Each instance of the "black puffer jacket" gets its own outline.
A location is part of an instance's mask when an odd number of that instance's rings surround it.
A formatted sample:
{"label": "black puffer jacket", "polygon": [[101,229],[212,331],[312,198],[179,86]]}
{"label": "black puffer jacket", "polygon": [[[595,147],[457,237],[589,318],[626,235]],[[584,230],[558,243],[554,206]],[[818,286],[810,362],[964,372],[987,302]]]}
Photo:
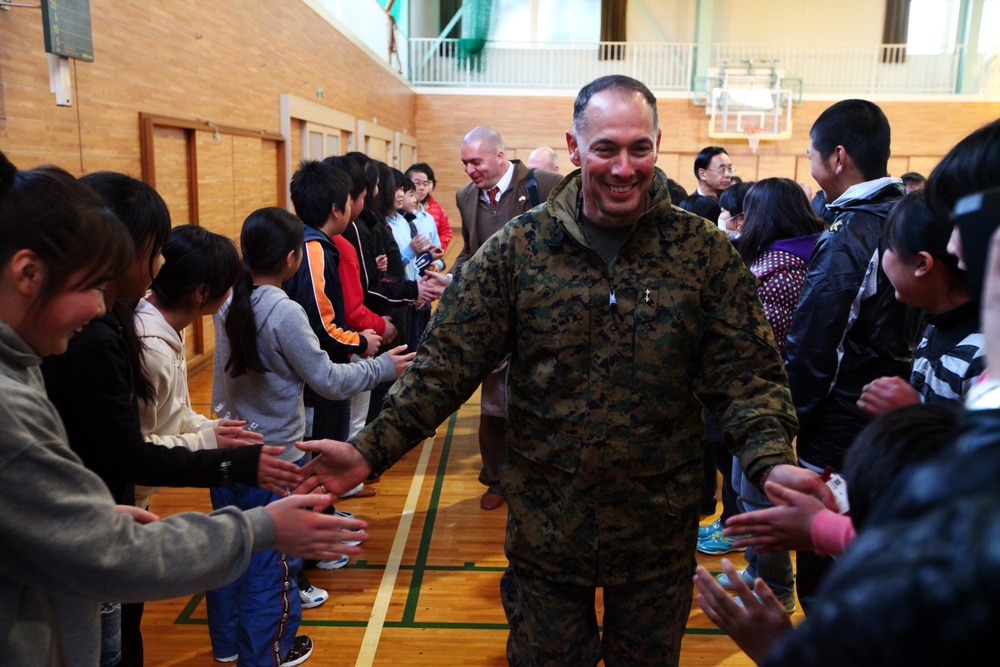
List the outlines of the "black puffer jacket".
{"label": "black puffer jacket", "polygon": [[887,211],[903,192],[898,182],[887,178],[854,187],[864,192],[859,196],[842,196],[829,208],[836,218],[829,230],[820,237],[812,257],[787,342],[787,372],[800,426],[796,452],[803,461],[821,468],[828,465],[840,470],[845,450],[870,417],[855,406],[864,385],[881,376],[909,377],[912,355],[923,327],[919,312],[895,300],[894,289],[881,268],[882,247],[881,238]]}
{"label": "black puffer jacket", "polygon": [[869,527],[862,532],[824,582],[817,605],[805,622],[777,648],[765,665],[824,666],[945,666],[983,663],[983,656],[995,655],[996,636],[1000,623],[1000,456],[1000,410],[967,413],[964,429],[953,447],[938,459],[916,467],[897,482],[874,512]]}

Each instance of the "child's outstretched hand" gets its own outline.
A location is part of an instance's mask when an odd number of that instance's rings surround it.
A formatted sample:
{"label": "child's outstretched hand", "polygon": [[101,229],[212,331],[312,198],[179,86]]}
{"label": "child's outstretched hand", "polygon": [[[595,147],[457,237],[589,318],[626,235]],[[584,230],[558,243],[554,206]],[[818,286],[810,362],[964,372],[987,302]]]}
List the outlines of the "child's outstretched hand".
{"label": "child's outstretched hand", "polygon": [[873,415],[881,415],[903,406],[917,404],[921,402],[919,394],[907,381],[900,377],[885,376],[876,379],[864,386],[857,403],[860,408]]}
{"label": "child's outstretched hand", "polygon": [[407,345],[402,345],[391,349],[386,353],[392,360],[396,370],[396,375],[398,378],[409,365],[415,356],[415,352],[406,353]]}
{"label": "child's outstretched hand", "polygon": [[757,553],[767,553],[790,550],[813,550],[812,535],[812,524],[818,514],[826,508],[822,502],[810,495],[793,490],[768,480],[765,484],[765,491],[774,507],[733,515],[727,521],[722,535],[734,538],[734,547],[753,547]]}
{"label": "child's outstretched hand", "polygon": [[768,586],[759,578],[755,581],[754,590],[758,597],[754,596],[728,559],[723,558],[720,565],[733,585],[741,604],[737,604],[736,599],[729,596],[710,573],[700,566],[695,570],[694,583],[699,592],[694,599],[710,620],[727,633],[734,641],[755,663],[760,664],[767,658],[779,637],[793,626],[787,613]]}
{"label": "child's outstretched hand", "polygon": [[415,254],[419,254],[430,247],[430,239],[424,235],[419,234],[411,238],[410,247]]}
{"label": "child's outstretched hand", "polygon": [[274,523],[275,536],[273,548],[295,558],[325,560],[336,559],[343,555],[356,555],[361,553],[361,545],[351,546],[344,542],[364,541],[368,539],[366,522],[356,519],[348,519],[337,515],[325,514],[319,511],[331,503],[330,494],[289,495],[265,506]]}
{"label": "child's outstretched hand", "polygon": [[218,448],[228,448],[246,445],[263,444],[263,435],[256,432],[245,430],[242,428],[247,422],[243,420],[219,419],[218,425],[213,428]]}
{"label": "child's outstretched hand", "polygon": [[371,358],[377,353],[382,341],[381,337],[372,329],[367,329],[360,332],[360,334],[364,336],[367,342],[367,346],[365,352],[361,354],[362,357],[367,358]]}
{"label": "child's outstretched hand", "polygon": [[257,483],[259,487],[280,495],[286,495],[286,489],[295,488],[304,481],[305,475],[300,467],[294,463],[277,458],[284,452],[284,447],[278,446],[263,446],[258,462]]}
{"label": "child's outstretched hand", "polygon": [[393,341],[397,335],[397,328],[393,325],[391,316],[381,316],[385,322],[385,328],[382,337],[382,342],[387,344]]}

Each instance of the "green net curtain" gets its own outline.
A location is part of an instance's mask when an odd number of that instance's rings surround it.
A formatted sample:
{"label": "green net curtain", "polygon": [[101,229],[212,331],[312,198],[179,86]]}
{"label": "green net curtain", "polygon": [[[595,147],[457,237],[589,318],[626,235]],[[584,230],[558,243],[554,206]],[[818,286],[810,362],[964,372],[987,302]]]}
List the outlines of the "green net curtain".
{"label": "green net curtain", "polygon": [[465,12],[461,21],[461,35],[459,39],[457,54],[458,66],[468,63],[476,72],[481,72],[484,65],[484,50],[489,37],[493,7],[493,0],[465,0],[463,7]]}

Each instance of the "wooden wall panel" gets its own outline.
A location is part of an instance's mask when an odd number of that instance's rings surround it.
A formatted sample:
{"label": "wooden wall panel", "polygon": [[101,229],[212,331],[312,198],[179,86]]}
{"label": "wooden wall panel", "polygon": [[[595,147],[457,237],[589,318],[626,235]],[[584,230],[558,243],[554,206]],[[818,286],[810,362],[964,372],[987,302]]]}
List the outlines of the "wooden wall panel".
{"label": "wooden wall panel", "polygon": [[790,155],[758,155],[756,173],[752,178],[742,173],[743,172],[742,161],[738,167],[738,174],[745,180],[758,180],[770,177],[783,177],[795,179],[797,171],[796,166],[796,156]]}
{"label": "wooden wall panel", "polygon": [[901,156],[894,155],[890,157],[888,164],[888,171],[889,175],[897,177],[901,176],[909,170],[909,166],[910,160],[908,156]]}
{"label": "wooden wall panel", "polygon": [[909,159],[907,171],[912,171],[922,174],[925,178],[929,176],[933,169],[941,159],[937,156],[933,157],[911,156]]}
{"label": "wooden wall panel", "polygon": [[[679,170],[680,156],[675,153],[665,153],[661,151],[658,158],[657,164],[668,176],[676,181]],[[568,166],[561,173],[568,173],[576,168],[566,158],[566,162]]]}
{"label": "wooden wall panel", "polygon": [[266,174],[270,174],[270,180],[277,181],[276,165],[270,162],[264,165],[261,141],[255,138],[234,136],[232,160],[233,170],[233,231],[237,240],[244,220],[249,213],[263,206],[274,204],[262,200],[262,184]]}
{"label": "wooden wall panel", "polygon": [[694,175],[693,170],[693,164],[698,152],[682,152],[677,155],[677,171],[673,174],[666,172],[668,176],[674,179],[684,187],[690,195],[697,189],[697,180]]}
{"label": "wooden wall panel", "polygon": [[[78,174],[108,168],[139,174],[138,113],[144,112],[275,131],[279,129],[279,95],[289,93],[367,120],[377,116],[381,125],[413,134],[415,94],[399,76],[391,73],[300,1],[246,0],[237,4],[215,0],[177,0],[167,3],[139,3],[129,0],[91,0],[96,62],[73,65],[74,107],[57,107],[49,88],[47,61],[43,46],[40,12],[20,9],[0,14],[0,146],[18,166],[29,167],[50,161]],[[317,88],[323,89],[323,99],[317,99]]]}
{"label": "wooden wall panel", "polygon": [[799,155],[795,157],[795,178],[797,182],[806,184],[813,193],[817,192],[820,188],[811,175],[810,168],[810,159],[804,155]]}
{"label": "wooden wall panel", "polygon": [[186,131],[180,128],[159,127],[154,128],[154,150],[156,170],[156,190],[163,197],[169,208],[173,225],[188,224],[191,220],[189,205],[189,176]]}
{"label": "wooden wall panel", "polygon": [[234,188],[233,135],[221,135],[217,141],[212,134],[207,132],[197,132],[195,141],[198,158],[198,179],[200,224],[207,229],[234,239],[238,238],[239,228],[234,207]]}
{"label": "wooden wall panel", "polygon": [[[259,148],[261,169],[259,175],[259,186],[257,206],[274,205],[275,201],[281,206],[279,198],[280,194],[279,187],[286,179],[290,179],[291,175],[287,174],[282,177],[277,171],[284,157],[283,148],[275,141],[261,140]],[[244,218],[240,218],[239,222],[241,226]],[[269,166],[274,168],[269,170]]]}

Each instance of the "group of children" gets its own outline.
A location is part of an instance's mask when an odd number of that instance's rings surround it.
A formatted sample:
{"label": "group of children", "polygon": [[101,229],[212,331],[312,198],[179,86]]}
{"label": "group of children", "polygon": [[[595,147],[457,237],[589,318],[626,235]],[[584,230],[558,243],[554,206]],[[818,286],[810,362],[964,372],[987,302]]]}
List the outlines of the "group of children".
{"label": "group of children", "polygon": [[[440,296],[449,281],[441,275],[443,247],[429,211],[431,167],[416,164],[413,174],[423,182],[424,202],[415,201],[413,181],[360,154],[301,164],[291,183],[296,216],[275,206],[252,211],[242,226],[239,253],[231,240],[190,224],[172,228],[166,204],[151,186],[121,173],[99,172],[77,179],[55,166],[19,171],[0,153],[0,377],[5,397],[0,435],[0,480],[7,500],[2,611],[7,629],[0,648],[16,664],[142,665],[141,601],[206,591],[213,656],[221,662],[291,667],[310,657],[312,640],[297,633],[302,607],[323,603],[326,593],[308,584],[299,592],[300,557],[341,566],[366,538],[364,522],[329,507],[330,495],[306,494],[305,453],[295,445],[308,437],[345,440],[367,420],[370,409],[357,397],[390,384],[409,364],[423,324],[418,310]],[[198,414],[189,406],[183,329],[208,314],[215,319],[214,420]],[[158,486],[210,487],[214,513],[160,519],[145,509]],[[381,184],[384,202],[401,205],[371,210]],[[409,230],[397,246],[395,232],[401,221]]]}
{"label": "group of children", "polygon": [[[19,171],[0,154],[0,376],[4,397],[0,427],[0,487],[5,490],[3,577],[0,592],[5,631],[0,648],[11,665],[141,663],[140,601],[194,593],[226,585],[241,576],[253,558],[297,557],[328,558],[361,551],[343,542],[365,540],[364,522],[312,511],[329,503],[330,495],[296,495],[244,511],[228,506],[209,515],[185,514],[162,519],[134,505],[133,484],[220,487],[259,486],[282,497],[305,481],[288,443],[275,438],[267,446],[238,419],[203,421],[184,412],[177,388],[185,366],[142,354],[139,331],[172,340],[184,318],[220,307],[233,269],[235,251],[214,235],[193,236],[181,227],[172,235],[166,207],[152,188],[123,174],[96,173],[79,180],[55,166]],[[182,254],[221,254],[198,265],[208,272],[175,277],[145,303],[164,306],[160,326],[147,326],[148,309],[137,318],[133,304],[144,295],[167,257],[187,242]],[[351,367],[345,378],[366,375],[378,380],[396,375],[409,358],[397,354],[387,362]],[[168,447],[151,442],[152,429],[168,442],[207,448]],[[236,345],[249,347],[257,329],[250,325]],[[250,371],[263,386],[276,374]],[[276,231],[279,222],[263,212],[263,225]],[[182,362],[183,349],[160,348]],[[283,662],[291,642],[281,646]],[[301,409],[290,411],[304,422]]]}
{"label": "group of children", "polygon": [[[910,375],[876,377],[861,388],[856,408],[876,418],[857,435],[845,456],[841,472],[846,482],[849,515],[827,508],[815,498],[769,482],[765,489],[774,506],[728,517],[722,536],[757,557],[795,550],[815,552],[822,556],[843,554],[883,501],[893,496],[893,483],[906,488],[906,470],[926,460],[928,470],[935,470],[935,457],[954,445],[958,411],[964,403],[976,410],[976,383],[986,384],[987,348],[995,344],[980,329],[980,307],[965,271],[963,250],[951,212],[958,198],[1000,185],[997,157],[1000,151],[1000,121],[995,121],[962,140],[931,173],[924,191],[917,190],[898,199],[887,212],[879,242],[881,271],[891,284],[897,300],[925,314],[926,326],[914,353]],[[700,607],[760,664],[834,664],[816,647],[805,646],[824,630],[812,630],[809,639],[791,639],[786,592],[779,584],[774,591],[748,555],[749,568],[739,572],[724,558],[722,574],[715,578],[700,567],[695,577]],[[819,589],[819,627],[827,629],[830,615],[853,605],[837,588],[845,580],[840,576]],[[943,612],[944,597],[930,593],[926,605],[910,613],[931,622]],[[752,239],[755,232],[744,223],[740,241]],[[895,600],[902,606],[913,607],[915,597]],[[872,618],[889,636],[895,633]],[[786,645],[796,646],[794,650],[775,650]],[[736,592],[736,599],[729,597],[723,589]],[[838,652],[840,663],[847,650]]]}
{"label": "group of children", "polygon": [[[141,601],[207,590],[209,629],[215,660],[246,665],[300,665],[313,651],[310,638],[297,635],[302,608],[322,604],[327,594],[300,578],[302,557],[322,567],[341,567],[365,539],[365,523],[329,506],[330,495],[293,493],[317,485],[302,472],[309,453],[296,445],[306,438],[347,440],[378,412],[384,391],[412,360],[431,304],[449,283],[442,259],[447,242],[433,213],[433,172],[421,163],[402,173],[357,152],[301,164],[290,182],[295,215],[274,206],[253,211],[243,223],[239,245],[194,225],[172,227],[166,205],[152,187],[126,175],[101,171],[78,179],[53,166],[19,171],[0,153],[0,421],[0,484],[6,502],[0,528],[11,541],[1,558],[0,609],[8,629],[0,648],[13,664],[142,664]],[[767,553],[791,549],[842,550],[904,467],[946,448],[955,421],[952,411],[929,406],[960,403],[985,369],[986,343],[948,214],[959,196],[1000,184],[993,160],[1000,137],[1000,120],[961,141],[929,176],[926,193],[910,193],[893,204],[883,224],[880,265],[900,301],[928,315],[909,378],[879,377],[863,388],[857,408],[882,417],[860,434],[844,463],[854,522],[839,517],[814,500],[769,482],[766,491],[775,506],[731,517],[723,534],[752,549],[749,571],[738,572],[726,561],[720,583],[737,593],[738,606],[703,569],[696,576],[700,606],[759,662],[766,660],[779,636],[788,634],[788,590],[773,592],[757,578]],[[738,247],[761,284],[761,296],[781,349],[802,284],[812,245],[822,226],[798,186],[784,178],[742,186]],[[182,330],[208,314],[216,326],[211,420],[190,409]],[[214,513],[159,518],[145,510],[156,486],[210,487]],[[766,502],[735,465],[733,480],[747,511]]]}

